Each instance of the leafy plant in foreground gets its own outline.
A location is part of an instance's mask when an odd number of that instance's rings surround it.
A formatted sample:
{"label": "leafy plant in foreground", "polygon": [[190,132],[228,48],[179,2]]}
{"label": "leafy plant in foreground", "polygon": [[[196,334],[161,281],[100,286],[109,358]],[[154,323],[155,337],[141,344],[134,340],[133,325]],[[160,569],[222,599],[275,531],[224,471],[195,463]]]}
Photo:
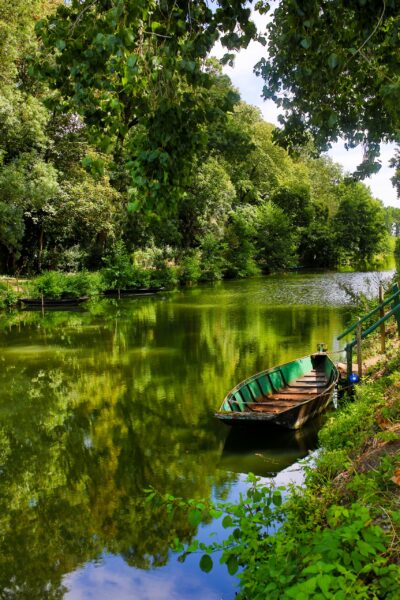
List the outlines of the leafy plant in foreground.
{"label": "leafy plant in foreground", "polygon": [[[259,479],[251,475],[249,479],[251,484],[246,494],[241,496],[238,504],[224,503],[214,504],[206,501],[184,500],[170,496],[161,498],[173,519],[175,511],[186,511],[189,523],[195,527],[208,518],[222,519],[222,527],[229,532],[225,540],[207,544],[195,540],[185,547],[179,540],[175,541],[175,550],[182,553],[180,559],[184,560],[188,554],[201,553],[200,568],[207,573],[213,569],[213,555],[217,552],[221,553],[220,563],[226,564],[229,574],[238,576],[241,583],[241,590],[238,596],[244,600],[319,599],[327,598],[344,599],[349,597],[359,600],[374,598],[396,599],[400,577],[400,566],[390,563],[387,556],[389,541],[387,532],[374,523],[371,509],[356,503],[348,507],[333,505],[327,510],[325,522],[316,528],[310,515],[300,518],[291,512],[290,504],[282,503],[282,488],[260,485]],[[147,490],[149,500],[153,501],[158,496],[153,490]]]}

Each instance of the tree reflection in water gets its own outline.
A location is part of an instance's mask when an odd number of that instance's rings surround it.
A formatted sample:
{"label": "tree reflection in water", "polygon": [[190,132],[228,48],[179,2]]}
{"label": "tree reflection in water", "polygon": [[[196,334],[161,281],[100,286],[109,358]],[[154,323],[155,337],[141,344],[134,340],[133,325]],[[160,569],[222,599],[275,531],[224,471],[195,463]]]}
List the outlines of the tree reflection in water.
{"label": "tree reflection in water", "polygon": [[[153,507],[145,501],[143,490],[150,486],[183,497],[208,497],[213,493],[226,496],[238,477],[234,470],[246,471],[245,463],[238,469],[221,453],[229,430],[213,419],[213,413],[227,391],[243,376],[309,351],[322,339],[330,341],[342,325],[343,315],[338,311],[286,305],[268,306],[262,301],[253,305],[245,294],[229,293],[229,284],[216,289],[205,289],[151,299],[97,302],[85,312],[18,313],[3,322],[1,362],[0,495],[0,585],[4,598],[55,599],[64,597],[63,577],[89,562],[108,555],[121,556],[126,564],[143,570],[167,564],[170,544],[175,537],[187,542],[197,533],[184,516],[171,522],[165,513],[155,514]],[[290,460],[302,455],[292,445]]]}

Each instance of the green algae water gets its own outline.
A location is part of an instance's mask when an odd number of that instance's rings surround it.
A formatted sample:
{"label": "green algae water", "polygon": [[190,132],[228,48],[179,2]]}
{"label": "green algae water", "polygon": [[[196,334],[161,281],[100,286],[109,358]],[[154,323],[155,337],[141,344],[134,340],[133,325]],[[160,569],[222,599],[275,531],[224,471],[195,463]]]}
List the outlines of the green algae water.
{"label": "green algae water", "polygon": [[[177,496],[234,500],[245,486],[248,471],[266,478],[284,474],[317,445],[318,420],[299,433],[271,428],[252,434],[231,431],[212,416],[227,392],[242,379],[258,371],[315,351],[319,342],[326,342],[330,350],[340,349],[334,337],[343,330],[349,309],[341,284],[363,287],[366,275],[358,273],[336,274],[294,274],[230,282],[141,298],[99,301],[75,311],[20,312],[1,319],[0,336],[0,500],[1,504],[0,579],[1,598],[87,600],[232,600],[236,584],[222,565],[207,575],[200,572],[196,555],[181,563],[168,548],[173,540],[205,539],[218,525],[211,523],[195,528],[185,521],[163,519],[145,499],[144,489],[150,486]],[[372,281],[391,274],[370,274]]]}

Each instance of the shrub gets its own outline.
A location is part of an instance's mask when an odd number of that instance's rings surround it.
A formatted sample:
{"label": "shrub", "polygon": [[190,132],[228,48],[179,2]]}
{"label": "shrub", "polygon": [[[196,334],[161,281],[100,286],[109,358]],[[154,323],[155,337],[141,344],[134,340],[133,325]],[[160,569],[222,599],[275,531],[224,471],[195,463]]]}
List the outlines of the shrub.
{"label": "shrub", "polygon": [[375,412],[378,406],[384,404],[382,389],[383,384],[383,380],[356,388],[356,401],[348,403],[332,416],[319,433],[319,440],[325,452],[333,450],[344,449],[353,451],[361,447],[365,440],[373,431],[373,427],[375,420]]}
{"label": "shrub", "polygon": [[51,299],[58,299],[68,297],[72,297],[77,298],[83,296],[92,296],[98,293],[102,288],[102,279],[98,273],[89,273],[85,271],[75,274],[68,274],[57,271],[50,271],[42,274],[35,278],[29,285],[29,294],[34,298],[39,298],[43,297]]}
{"label": "shrub", "polygon": [[254,241],[255,232],[252,224],[254,207],[239,207],[236,212],[231,214],[231,220],[226,230],[225,245],[225,276],[234,278],[237,277],[246,277],[260,273],[255,261],[256,251]]}
{"label": "shrub", "polygon": [[184,285],[195,283],[200,279],[201,275],[201,256],[199,250],[193,250],[181,258],[178,270],[178,274],[179,282]]}
{"label": "shrub", "polygon": [[150,283],[151,275],[151,271],[149,270],[136,267],[132,266],[131,274],[128,283],[128,287],[137,288],[142,288],[149,287]]}
{"label": "shrub", "polygon": [[174,265],[175,257],[175,253],[171,247],[159,248],[153,245],[149,245],[149,248],[138,250],[134,253],[133,258],[134,267],[140,270],[149,272],[149,281],[148,285],[156,287],[163,287],[172,288],[176,286],[178,282],[178,268]]}
{"label": "shrub", "polygon": [[101,271],[105,288],[112,289],[122,289],[130,287],[133,276],[133,267],[131,259],[127,251],[123,241],[117,241],[110,253],[103,259],[105,266]]}
{"label": "shrub", "polygon": [[159,267],[155,269],[150,271],[150,286],[159,287],[173,288],[177,286],[178,280],[178,268],[174,266],[169,266],[165,263]]}
{"label": "shrub", "polygon": [[11,287],[4,283],[0,281],[0,309],[9,308],[16,304],[18,299],[18,295]]}
{"label": "shrub", "polygon": [[214,281],[222,279],[225,262],[223,255],[223,251],[224,247],[215,235],[211,233],[207,233],[203,237],[200,244],[201,258],[201,262],[200,266],[201,270],[201,274],[200,281]]}
{"label": "shrub", "polygon": [[79,273],[66,275],[65,280],[65,284],[64,295],[73,297],[92,296],[99,294],[104,289],[104,283],[100,273],[96,272],[91,274],[87,271],[82,271]]}
{"label": "shrub", "polygon": [[47,298],[58,299],[62,297],[65,289],[65,278],[67,276],[63,273],[55,271],[50,271],[43,273],[31,281],[28,287],[29,295],[34,298],[40,298],[43,296]]}
{"label": "shrub", "polygon": [[[182,499],[167,495],[163,498],[170,512],[186,510],[189,523],[196,526],[210,517],[222,520],[219,526],[229,531],[223,541],[213,541],[207,545],[197,540],[186,546],[177,540],[174,549],[183,553],[179,559],[184,560],[188,554],[202,552],[200,567],[205,573],[213,569],[212,555],[217,552],[221,553],[220,562],[225,563],[230,575],[238,574],[241,584],[237,598],[257,600],[272,600],[291,599],[300,600],[330,598],[344,599],[348,597],[361,600],[369,598],[397,598],[400,567],[391,563],[386,552],[391,542],[390,535],[385,529],[374,523],[375,514],[371,508],[355,503],[347,507],[334,504],[327,509],[324,522],[315,527],[313,513],[300,514],[287,504],[283,504],[282,490],[260,484],[259,480],[250,474],[248,479],[254,483],[236,504],[189,500],[186,504]],[[149,498],[154,497],[154,492],[150,491]]]}
{"label": "shrub", "polygon": [[76,272],[84,268],[85,264],[87,264],[88,254],[86,251],[81,248],[79,244],[75,245],[65,249],[59,254],[58,259],[57,268],[62,271],[69,272]]}

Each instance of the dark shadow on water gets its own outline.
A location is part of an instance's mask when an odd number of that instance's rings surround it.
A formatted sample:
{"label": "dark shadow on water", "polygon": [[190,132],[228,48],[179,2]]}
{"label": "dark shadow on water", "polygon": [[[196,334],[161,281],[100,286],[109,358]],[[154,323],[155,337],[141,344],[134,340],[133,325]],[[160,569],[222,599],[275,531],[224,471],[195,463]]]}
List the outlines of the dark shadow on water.
{"label": "dark shadow on water", "polygon": [[89,313],[88,309],[82,306],[68,305],[64,306],[60,305],[53,306],[45,306],[44,308],[41,306],[27,306],[21,309],[21,312],[25,313],[26,312],[34,312],[38,313],[55,312],[61,312],[84,313]]}
{"label": "dark shadow on water", "polygon": [[275,426],[263,424],[256,424],[249,426],[238,425],[231,428],[225,442],[220,465],[227,470],[240,473],[253,473],[260,476],[273,476],[308,455],[310,451],[315,450],[318,446],[318,433],[325,417],[321,416],[313,420],[300,430],[294,431]]}

